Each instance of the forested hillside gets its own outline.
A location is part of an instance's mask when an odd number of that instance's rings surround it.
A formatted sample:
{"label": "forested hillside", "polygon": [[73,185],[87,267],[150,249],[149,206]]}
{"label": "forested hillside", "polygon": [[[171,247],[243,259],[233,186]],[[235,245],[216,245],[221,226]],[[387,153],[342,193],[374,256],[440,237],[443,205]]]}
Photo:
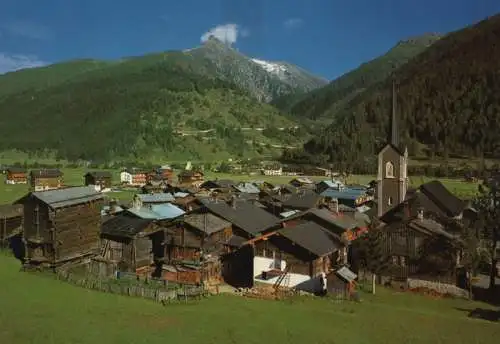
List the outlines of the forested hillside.
{"label": "forested hillside", "polygon": [[331,82],[327,85],[302,95],[292,94],[276,99],[273,104],[285,111],[300,117],[312,119],[326,118],[330,119],[353,99],[356,95],[365,90],[370,86],[386,79],[392,72],[400,67],[422,52],[442,37],[437,34],[427,34],[420,36],[411,38],[400,42],[385,54],[361,65],[357,68],[347,73]]}
{"label": "forested hillside", "polygon": [[[468,28],[450,34],[435,43],[425,51],[397,70],[394,77],[398,85],[398,110],[403,141],[409,146],[410,155],[418,154],[423,144],[429,154],[454,154],[475,155],[500,156],[500,76],[498,72],[500,68],[500,16],[497,15]],[[386,80],[371,86],[363,92],[355,96],[343,110],[336,115],[333,123],[305,145],[306,151],[315,155],[320,153],[327,154],[332,161],[349,158],[353,162],[361,157],[374,155],[386,137],[391,105],[391,79]]]}
{"label": "forested hillside", "polygon": [[[189,157],[195,157],[223,154],[261,153],[273,143],[296,143],[297,139],[285,130],[281,132],[283,137],[272,138],[266,137],[266,132],[258,132],[243,135],[242,128],[291,127],[297,125],[271,106],[257,102],[235,85],[210,76],[208,72],[202,74],[199,70],[208,69],[210,65],[196,65],[180,51],[158,55],[147,56],[139,59],[128,59],[81,73],[74,73],[72,79],[55,78],[53,83],[35,83],[26,88],[20,81],[17,92],[0,94],[0,150],[17,149],[28,151],[53,150],[65,159],[109,160],[121,157],[143,159],[158,156],[162,157],[182,154]],[[15,81],[15,75],[26,77],[22,72],[7,75],[9,83]],[[212,129],[202,134],[195,131]]]}

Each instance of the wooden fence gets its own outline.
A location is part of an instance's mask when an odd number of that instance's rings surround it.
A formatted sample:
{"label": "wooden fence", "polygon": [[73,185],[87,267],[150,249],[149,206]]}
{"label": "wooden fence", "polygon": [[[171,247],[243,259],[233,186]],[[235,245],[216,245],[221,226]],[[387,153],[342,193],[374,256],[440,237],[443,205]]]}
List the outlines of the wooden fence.
{"label": "wooden fence", "polygon": [[58,271],[56,275],[58,280],[61,280],[77,286],[92,290],[128,296],[139,297],[149,299],[164,304],[176,300],[182,300],[186,301],[189,299],[196,298],[200,299],[206,295],[203,287],[191,286],[185,285],[181,286],[169,287],[131,285],[115,283],[115,280],[97,278],[90,276],[84,276],[64,271]]}

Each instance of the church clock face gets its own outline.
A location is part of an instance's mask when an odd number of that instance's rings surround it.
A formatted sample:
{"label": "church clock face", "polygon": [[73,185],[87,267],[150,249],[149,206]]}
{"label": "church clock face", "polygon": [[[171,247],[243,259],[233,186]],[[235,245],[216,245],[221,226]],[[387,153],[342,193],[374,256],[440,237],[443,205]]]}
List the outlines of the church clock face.
{"label": "church clock face", "polygon": [[393,166],[392,162],[387,162],[385,165],[385,177],[388,178],[394,178],[394,164]]}

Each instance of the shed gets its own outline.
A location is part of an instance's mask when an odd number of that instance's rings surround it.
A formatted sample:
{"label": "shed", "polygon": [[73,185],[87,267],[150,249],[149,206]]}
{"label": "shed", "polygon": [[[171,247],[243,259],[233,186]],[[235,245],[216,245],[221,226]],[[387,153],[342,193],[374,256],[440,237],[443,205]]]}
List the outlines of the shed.
{"label": "shed", "polygon": [[101,216],[100,212],[104,202],[104,197],[93,188],[85,186],[86,187],[75,187],[46,191],[31,192],[14,203],[24,205],[24,237],[26,241],[26,249],[27,259],[32,263],[46,263],[51,267],[96,253],[99,248],[99,232],[101,221]]}

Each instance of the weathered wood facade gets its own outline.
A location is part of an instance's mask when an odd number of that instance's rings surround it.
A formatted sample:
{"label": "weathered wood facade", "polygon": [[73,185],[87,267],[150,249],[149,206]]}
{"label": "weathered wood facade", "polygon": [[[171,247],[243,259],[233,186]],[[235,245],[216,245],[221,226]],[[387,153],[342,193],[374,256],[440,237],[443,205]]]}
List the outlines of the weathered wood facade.
{"label": "weathered wood facade", "polygon": [[101,261],[110,264],[115,265],[118,271],[125,272],[136,272],[145,268],[152,268],[154,265],[154,253],[152,236],[156,233],[163,230],[157,224],[150,220],[131,217],[123,215],[118,215],[110,218],[103,223],[101,229]]}
{"label": "weathered wood facade", "polygon": [[[438,238],[442,239],[443,243],[455,241],[452,235],[444,231],[438,223],[428,219],[410,219],[401,223],[394,223],[383,228],[384,242],[384,248],[388,261],[387,275],[395,279],[404,280],[408,278],[413,278],[431,280],[439,280],[443,282],[450,282],[455,283],[456,279],[456,269],[458,261],[458,250],[456,252],[449,252],[448,265],[452,268],[447,271],[441,271],[438,267],[433,267],[423,264],[422,259],[423,257],[435,254],[437,252],[426,251],[426,243],[430,240]],[[442,249],[443,253],[448,248],[443,245]]]}
{"label": "weathered wood facade", "polygon": [[86,187],[77,187],[39,192],[32,192],[15,202],[24,206],[24,217],[23,232],[26,245],[26,259],[33,264],[43,263],[53,267],[69,261],[97,253],[99,249],[99,230],[101,222],[100,210],[103,204],[103,197],[92,188]]}
{"label": "weathered wood facade", "polygon": [[0,205],[0,247],[8,247],[8,240],[13,236],[22,233],[23,217],[23,206],[18,204],[16,205]]}
{"label": "weathered wood facade", "polygon": [[170,228],[168,234],[168,243],[166,246],[165,256],[170,263],[177,261],[196,261],[200,260],[202,251],[206,255],[211,254],[215,256],[219,255],[223,248],[224,243],[232,236],[232,226],[229,222],[217,217],[210,213],[199,213],[186,215],[183,222],[174,227]]}
{"label": "weathered wood facade", "polygon": [[60,188],[64,186],[63,179],[63,174],[60,170],[56,169],[42,169],[40,170],[32,170],[30,173],[30,186],[32,191],[38,191],[51,190]]}
{"label": "weathered wood facade", "polygon": [[203,173],[199,171],[194,171],[186,170],[181,172],[178,176],[178,183],[184,185],[190,185],[194,183],[199,183],[201,184],[204,180],[204,175]]}

